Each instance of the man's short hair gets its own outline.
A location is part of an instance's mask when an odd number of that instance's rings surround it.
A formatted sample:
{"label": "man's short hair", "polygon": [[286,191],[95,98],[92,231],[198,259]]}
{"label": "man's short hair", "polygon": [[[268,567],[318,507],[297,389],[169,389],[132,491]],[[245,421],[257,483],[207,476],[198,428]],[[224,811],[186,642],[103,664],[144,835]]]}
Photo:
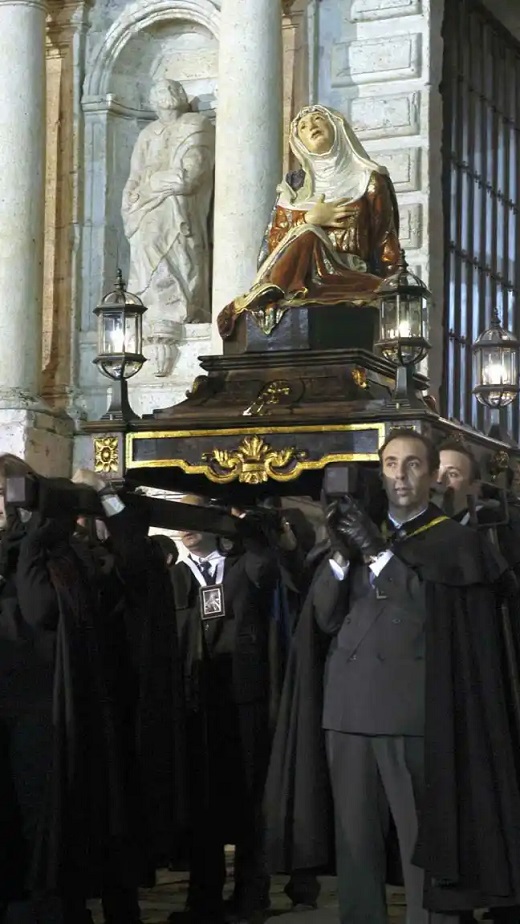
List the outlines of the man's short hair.
{"label": "man's short hair", "polygon": [[457,452],[470,460],[470,477],[471,483],[481,479],[481,471],[480,466],[472,450],[468,444],[463,441],[453,437],[450,437],[443,441],[439,446],[439,455],[443,450]]}
{"label": "man's short hair", "polygon": [[174,540],[170,537],[164,534],[153,534],[150,538],[154,544],[160,547],[166,560],[171,554],[174,564],[178,557],[178,549]]}
{"label": "man's short hair", "polygon": [[440,464],[439,452],[433,441],[413,428],[399,427],[391,430],[380,448],[378,453],[381,463],[382,461],[384,452],[390,443],[397,439],[405,439],[418,441],[425,447],[429,472],[433,474],[439,468]]}

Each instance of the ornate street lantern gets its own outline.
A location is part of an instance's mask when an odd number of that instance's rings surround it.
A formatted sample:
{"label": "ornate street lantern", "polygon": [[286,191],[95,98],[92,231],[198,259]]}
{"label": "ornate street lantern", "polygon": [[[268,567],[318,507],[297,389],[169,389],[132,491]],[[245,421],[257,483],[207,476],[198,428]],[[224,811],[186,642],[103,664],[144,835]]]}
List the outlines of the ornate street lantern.
{"label": "ornate street lantern", "polygon": [[379,340],[376,346],[383,356],[399,365],[405,366],[418,364],[426,355],[430,347],[427,340],[430,294],[423,282],[409,270],[403,249],[396,272],[384,280],[378,288],[377,294],[380,299]]}
{"label": "ornate street lantern", "polygon": [[409,270],[403,249],[401,256],[395,273],[383,280],[377,291],[380,302],[379,329],[379,340],[374,346],[385,358],[397,364],[396,383],[393,399],[399,403],[414,404],[416,400],[413,382],[413,367],[423,360],[431,347],[427,339],[431,296],[423,282]]}
{"label": "ornate street lantern", "polygon": [[494,308],[490,327],[481,333],[473,345],[473,375],[475,384],[472,392],[480,403],[494,410],[505,407],[511,403],[520,391],[518,362],[519,358],[520,343],[513,333],[501,327],[496,307]]}
{"label": "ornate street lantern", "polygon": [[121,270],[118,270],[115,288],[103,298],[100,304],[93,310],[97,317],[98,339],[98,354],[93,361],[103,374],[118,384],[113,390],[110,407],[101,419],[127,421],[136,417],[129,404],[127,380],[139,372],[146,360],[142,353],[142,318],[146,308],[138,296],[127,292]]}

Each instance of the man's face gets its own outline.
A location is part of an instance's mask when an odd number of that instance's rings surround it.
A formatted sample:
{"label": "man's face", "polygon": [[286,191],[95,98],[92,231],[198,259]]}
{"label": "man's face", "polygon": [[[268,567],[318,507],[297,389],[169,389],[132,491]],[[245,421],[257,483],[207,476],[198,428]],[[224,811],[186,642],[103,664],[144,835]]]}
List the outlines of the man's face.
{"label": "man's face", "polygon": [[421,441],[410,437],[397,437],[386,446],[382,458],[382,473],[384,486],[389,502],[390,508],[405,514],[415,510],[419,511],[428,505],[430,496],[430,490],[437,478],[437,471],[432,473],[429,469],[427,448]]}
{"label": "man's face", "polygon": [[298,124],[297,129],[298,136],[304,145],[310,153],[321,154],[329,152],[334,142],[334,128],[331,122],[324,114],[319,111],[312,111],[302,116]]}
{"label": "man's face", "polygon": [[178,535],[180,540],[188,550],[196,550],[198,546],[204,543],[205,536],[203,533],[194,531],[180,531]]}
{"label": "man's face", "polygon": [[454,506],[455,512],[466,508],[468,495],[477,493],[477,484],[473,478],[473,468],[471,460],[465,453],[450,449],[440,451],[440,464],[438,480],[445,488],[451,488],[454,493]]}
{"label": "man's face", "polygon": [[211,534],[200,532],[199,531],[179,531],[178,537],[187,550],[201,556],[207,555],[216,548],[215,537]]}

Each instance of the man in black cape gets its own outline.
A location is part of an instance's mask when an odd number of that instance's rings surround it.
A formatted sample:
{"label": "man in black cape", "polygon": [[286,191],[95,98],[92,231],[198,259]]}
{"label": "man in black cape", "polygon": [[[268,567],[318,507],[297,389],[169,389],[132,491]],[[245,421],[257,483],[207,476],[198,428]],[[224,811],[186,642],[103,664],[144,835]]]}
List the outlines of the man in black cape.
{"label": "man in black cape", "polygon": [[[406,430],[393,432],[380,452],[394,538],[386,540],[355,502],[347,498],[329,512],[336,575],[328,559],[320,566],[297,629],[272,754],[265,799],[268,827],[268,850],[273,867],[285,872],[295,867],[333,867],[331,819],[334,808],[341,919],[349,924],[386,921],[383,892],[385,872],[384,841],[392,813],[399,840],[411,923],[457,917],[462,910],[516,905],[520,891],[520,790],[519,783],[520,727],[504,665],[504,638],[499,601],[508,590],[506,568],[481,536],[443,516],[427,500],[439,466],[438,454],[425,438]],[[317,623],[332,637],[323,692],[323,654],[326,641]]]}
{"label": "man in black cape", "polygon": [[7,691],[0,705],[1,754],[3,793],[13,782],[20,795],[0,813],[5,849],[0,894],[10,902],[5,908],[8,924],[39,919],[44,924],[78,924],[89,919],[84,900],[102,895],[106,924],[138,922],[137,885],[153,885],[153,869],[168,862],[185,833],[184,709],[170,581],[161,549],[146,538],[148,525],[139,521],[100,480],[96,482],[110,527],[111,541],[100,542],[94,521],[85,522],[72,536],[75,519],[58,515],[45,521],[36,512],[25,527],[14,510],[0,549],[4,584],[0,620],[2,675]]}
{"label": "man in black cape", "polygon": [[[171,570],[185,686],[190,793],[190,885],[187,904],[192,921],[223,921],[226,911],[240,921],[249,919],[269,906],[269,879],[265,865],[262,801],[270,749],[272,723],[278,711],[281,664],[279,627],[273,617],[273,599],[280,572],[280,541],[269,533],[270,515],[249,513],[242,519],[242,538],[224,549],[212,534],[184,530],[180,535],[186,554]],[[235,888],[226,910],[221,897],[225,879],[224,844],[235,844]],[[202,505],[209,501],[191,496],[184,500]],[[217,611],[212,603],[219,600]]]}
{"label": "man in black cape", "polygon": [[483,530],[497,547],[512,571],[520,578],[520,500],[507,488],[500,490],[494,485],[482,484],[480,466],[470,447],[462,441],[452,438],[442,442],[439,447],[440,464],[439,473],[439,487],[444,495],[442,499],[443,510],[463,525],[469,525]]}
{"label": "man in black cape", "polygon": [[136,889],[145,865],[140,818],[135,809],[138,791],[135,754],[128,718],[132,695],[124,654],[120,648],[120,589],[116,586],[114,595],[100,594],[100,574],[73,547],[74,519],[68,515],[46,518],[8,508],[7,520],[0,546],[2,589],[0,597],[0,724],[2,732],[1,774],[4,809],[1,815],[3,855],[1,869],[0,897],[4,902],[0,917],[10,924],[40,921],[44,924],[78,924],[87,919],[85,897],[104,893],[107,922],[140,920]]}
{"label": "man in black cape", "polygon": [[152,537],[148,537],[149,523],[145,515],[124,504],[111,485],[92,472],[80,469],[73,478],[76,483],[87,484],[98,492],[105,516],[105,535],[102,543],[96,535],[96,522],[87,520],[82,543],[74,542],[76,555],[96,557],[104,576],[104,594],[116,595],[118,636],[113,642],[112,652],[125,667],[119,675],[119,697],[127,706],[125,719],[137,765],[138,797],[132,808],[140,820],[148,875],[140,880],[141,885],[153,885],[153,872],[180,855],[186,838],[187,822],[187,775],[185,751],[185,706],[174,603],[169,571],[161,545]]}
{"label": "man in black cape", "polygon": [[[500,490],[494,485],[482,485],[480,466],[470,446],[463,441],[452,437],[445,440],[439,445],[440,466],[438,487],[443,510],[463,525],[480,530],[499,551],[518,580],[520,576],[520,507],[518,499],[508,489]],[[520,654],[518,633],[511,629],[509,610],[503,606],[504,675],[510,679],[512,697],[516,703],[516,709],[520,712]],[[520,907],[490,909],[483,918],[504,924],[518,924],[520,920]],[[463,924],[476,920],[469,911],[463,918]]]}

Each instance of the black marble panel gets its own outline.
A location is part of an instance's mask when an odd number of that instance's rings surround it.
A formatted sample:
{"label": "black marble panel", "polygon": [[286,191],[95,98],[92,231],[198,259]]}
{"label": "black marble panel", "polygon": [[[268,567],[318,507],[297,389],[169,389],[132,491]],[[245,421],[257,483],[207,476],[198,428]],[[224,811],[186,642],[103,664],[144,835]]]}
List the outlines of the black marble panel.
{"label": "black marble panel", "polygon": [[217,434],[213,435],[194,434],[173,436],[134,438],[131,445],[131,453],[127,463],[131,468],[133,463],[152,464],[156,462],[181,459],[192,465],[203,465],[203,455],[217,448],[221,450],[236,450],[244,439],[257,433],[274,450],[292,447],[297,451],[305,451],[309,460],[317,460],[326,455],[342,455],[351,454],[357,456],[376,455],[379,444],[379,428],[374,427],[369,429],[337,430],[326,428],[319,430],[312,429],[280,433],[254,431],[250,433],[237,432],[230,435]]}

